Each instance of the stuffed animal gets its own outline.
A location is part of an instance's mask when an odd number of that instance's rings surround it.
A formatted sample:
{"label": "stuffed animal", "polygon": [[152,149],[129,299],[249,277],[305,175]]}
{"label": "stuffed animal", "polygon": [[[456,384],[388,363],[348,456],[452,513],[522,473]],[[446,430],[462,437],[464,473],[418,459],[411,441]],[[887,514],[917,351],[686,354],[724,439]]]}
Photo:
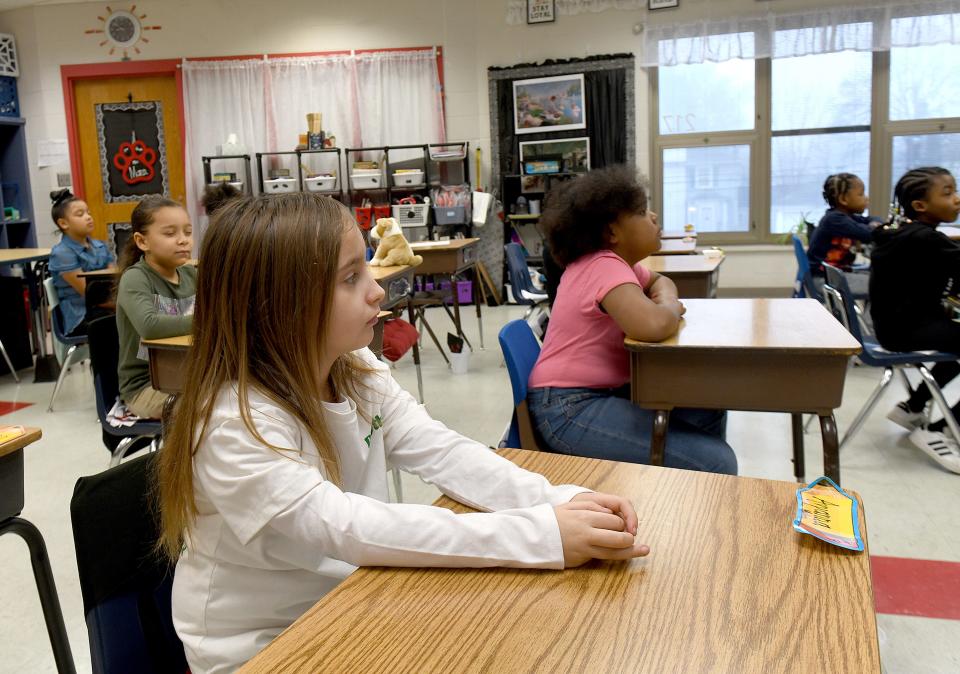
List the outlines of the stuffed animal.
{"label": "stuffed animal", "polygon": [[418,265],[424,261],[422,257],[414,254],[412,249],[403,234],[402,229],[397,221],[393,217],[377,219],[376,226],[370,230],[370,240],[380,240],[374,256],[368,263],[373,266]]}

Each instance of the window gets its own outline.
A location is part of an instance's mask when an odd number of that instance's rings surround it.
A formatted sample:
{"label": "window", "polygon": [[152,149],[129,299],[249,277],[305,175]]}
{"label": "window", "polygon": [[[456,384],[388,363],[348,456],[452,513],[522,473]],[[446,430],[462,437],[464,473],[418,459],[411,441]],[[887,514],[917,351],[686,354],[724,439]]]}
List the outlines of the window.
{"label": "window", "polygon": [[[756,137],[756,113],[755,104],[756,72],[754,59],[735,58],[719,62],[684,64],[661,69],[658,84],[659,118],[659,140],[656,150],[661,159],[662,173],[662,205],[661,221],[666,229],[679,229],[686,223],[694,224],[699,232],[744,233],[751,230],[750,189],[751,158]],[[753,33],[737,33],[703,40],[699,38],[680,39],[670,43],[684,61],[687,53],[696,50],[714,54],[730,41],[737,43],[738,53],[753,52]]]}
{"label": "window", "polygon": [[[768,19],[748,25],[750,32],[676,39],[677,26],[664,33],[658,44],[660,64],[651,77],[657,99],[652,119],[655,194],[662,203],[662,221],[668,230],[694,223],[705,242],[779,242],[804,219],[816,222],[825,210],[821,188],[827,175],[843,171],[857,174],[865,181],[875,214],[886,215],[894,182],[910,167],[939,164],[960,176],[960,68],[960,44],[952,44],[960,32],[960,13],[890,19],[882,10],[865,7],[848,12],[849,21],[825,28],[794,28],[797,17],[785,16],[774,31]],[[756,45],[763,45],[762,57],[756,57]]]}
{"label": "window", "polygon": [[[791,231],[803,220],[816,223],[826,207],[822,197],[822,186],[827,175],[840,172],[856,173],[869,186],[872,56],[869,52],[842,51],[831,53],[771,59],[770,233],[779,234]],[[812,39],[813,29],[776,31],[774,45],[789,45]],[[869,35],[870,27],[851,26]],[[825,77],[825,72],[836,76]]]}

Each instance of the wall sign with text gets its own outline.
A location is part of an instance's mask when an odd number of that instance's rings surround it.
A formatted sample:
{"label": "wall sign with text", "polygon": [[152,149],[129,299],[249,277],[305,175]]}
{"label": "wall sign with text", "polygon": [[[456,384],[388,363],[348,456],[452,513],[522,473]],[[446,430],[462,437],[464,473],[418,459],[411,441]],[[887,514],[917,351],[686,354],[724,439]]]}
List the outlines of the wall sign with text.
{"label": "wall sign with text", "polygon": [[527,24],[551,22],[555,21],[555,0],[527,0]]}
{"label": "wall sign with text", "polygon": [[147,195],[164,195],[169,193],[168,175],[165,152],[165,141],[163,127],[163,109],[160,101],[142,101],[138,102],[99,104],[95,105],[95,115],[98,134],[99,157],[104,201],[108,203],[130,201],[136,201]]}

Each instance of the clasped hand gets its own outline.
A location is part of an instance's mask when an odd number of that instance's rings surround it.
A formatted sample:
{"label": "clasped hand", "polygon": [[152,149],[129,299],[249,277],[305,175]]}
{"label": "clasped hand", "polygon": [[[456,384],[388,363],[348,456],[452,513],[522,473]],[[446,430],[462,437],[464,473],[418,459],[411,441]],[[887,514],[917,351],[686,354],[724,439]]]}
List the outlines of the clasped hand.
{"label": "clasped hand", "polygon": [[569,568],[581,565],[591,559],[622,560],[649,555],[649,547],[636,541],[638,518],[630,501],[622,497],[609,494],[589,492],[578,494],[570,502],[554,507],[561,534],[565,567]]}

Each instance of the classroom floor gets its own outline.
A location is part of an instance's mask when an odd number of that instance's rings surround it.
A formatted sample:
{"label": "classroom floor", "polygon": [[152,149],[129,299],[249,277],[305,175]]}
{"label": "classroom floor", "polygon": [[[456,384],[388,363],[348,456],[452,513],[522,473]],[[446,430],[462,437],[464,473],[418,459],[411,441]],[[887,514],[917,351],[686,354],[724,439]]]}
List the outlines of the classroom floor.
{"label": "classroom floor", "polygon": [[[960,476],[942,470],[908,442],[906,433],[883,417],[902,396],[896,381],[857,437],[842,452],[843,485],[858,491],[864,500],[874,572],[882,665],[887,673],[947,673],[960,671],[960,539],[956,516],[960,511]],[[109,457],[100,440],[88,365],[82,365],[69,374],[52,414],[45,411],[53,383],[32,384],[32,372],[22,371],[24,382],[17,386],[10,375],[0,377],[0,423],[40,426],[44,437],[25,451],[26,505],[22,515],[38,526],[46,540],[78,673],[91,671],[69,516],[69,503],[76,478],[106,469]],[[510,415],[510,387],[497,342],[497,332],[504,323],[523,314],[522,307],[484,308],[485,350],[474,352],[467,375],[452,375],[429,340],[424,340],[423,363],[425,401],[432,415],[462,433],[490,445],[497,445]],[[55,672],[25,544],[17,536],[0,537],[0,634],[4,634],[1,672]],[[792,481],[789,415],[734,413],[729,414],[728,440],[738,454],[741,475]],[[880,377],[877,370],[856,366],[849,371],[843,405],[836,415],[842,434]],[[403,476],[404,500],[429,504],[439,493],[410,475]],[[818,431],[806,435],[808,479],[821,474],[822,463]],[[397,365],[394,375],[409,391],[416,392],[416,373],[409,353]],[[432,309],[427,318],[440,337],[453,326],[442,312]],[[464,313],[464,328],[479,349],[477,321],[472,309]],[[947,387],[948,400],[960,397],[960,387]]]}

